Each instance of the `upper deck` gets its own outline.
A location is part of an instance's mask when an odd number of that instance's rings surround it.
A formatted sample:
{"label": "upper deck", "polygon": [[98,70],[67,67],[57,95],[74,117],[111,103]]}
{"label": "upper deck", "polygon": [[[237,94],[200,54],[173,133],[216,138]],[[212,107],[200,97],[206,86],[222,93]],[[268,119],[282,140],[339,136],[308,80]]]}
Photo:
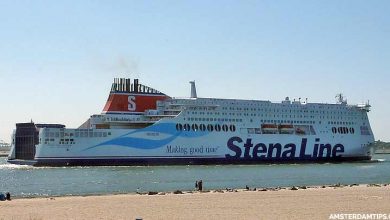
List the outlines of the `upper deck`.
{"label": "upper deck", "polygon": [[198,98],[196,94],[195,82],[191,82],[191,98],[178,98],[170,97],[159,91],[150,87],[140,84],[136,78],[131,84],[130,79],[115,79],[112,85],[109,97],[102,113],[94,115],[79,128],[89,128],[106,129],[110,128],[127,129],[136,129],[149,126],[163,119],[169,119],[193,121],[212,121],[214,122],[227,121],[239,123],[258,123],[317,124],[341,125],[368,124],[368,118],[366,113],[370,110],[369,104],[357,105],[348,105],[341,95],[335,96],[339,99],[334,104],[322,103],[312,103],[298,99],[291,100],[287,97],[280,102],[272,102],[268,100],[254,100],[232,99],[210,98]]}

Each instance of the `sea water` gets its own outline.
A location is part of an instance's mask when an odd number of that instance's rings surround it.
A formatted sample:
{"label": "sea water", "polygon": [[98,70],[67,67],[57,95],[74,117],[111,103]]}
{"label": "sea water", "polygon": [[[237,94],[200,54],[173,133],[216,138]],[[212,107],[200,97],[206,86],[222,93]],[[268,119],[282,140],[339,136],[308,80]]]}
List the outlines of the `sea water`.
{"label": "sea water", "polygon": [[6,163],[6,158],[0,158],[0,192],[10,192],[13,197],[37,197],[71,195],[84,195],[129,193],[154,191],[194,190],[196,180],[203,180],[204,189],[244,188],[247,184],[250,187],[265,187],[315,185],[322,185],[339,183],[343,184],[364,183],[390,183],[390,154],[379,154],[374,156],[375,162],[308,164],[282,164],[260,165],[232,165],[178,166],[161,166],[139,167],[124,166],[120,167],[34,167],[23,165],[14,165]]}

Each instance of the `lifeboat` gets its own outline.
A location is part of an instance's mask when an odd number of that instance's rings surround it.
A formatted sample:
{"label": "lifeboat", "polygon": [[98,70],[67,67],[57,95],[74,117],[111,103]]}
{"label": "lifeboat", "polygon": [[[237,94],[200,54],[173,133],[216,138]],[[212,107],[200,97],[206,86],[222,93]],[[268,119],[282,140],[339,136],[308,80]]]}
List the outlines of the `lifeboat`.
{"label": "lifeboat", "polygon": [[274,134],[278,132],[278,126],[275,124],[263,124],[261,125],[262,133],[267,134]]}
{"label": "lifeboat", "polygon": [[295,129],[296,134],[299,135],[305,135],[306,133],[302,128],[298,127]]}
{"label": "lifeboat", "polygon": [[293,125],[289,124],[280,124],[279,127],[280,134],[292,134],[294,133],[294,129]]}

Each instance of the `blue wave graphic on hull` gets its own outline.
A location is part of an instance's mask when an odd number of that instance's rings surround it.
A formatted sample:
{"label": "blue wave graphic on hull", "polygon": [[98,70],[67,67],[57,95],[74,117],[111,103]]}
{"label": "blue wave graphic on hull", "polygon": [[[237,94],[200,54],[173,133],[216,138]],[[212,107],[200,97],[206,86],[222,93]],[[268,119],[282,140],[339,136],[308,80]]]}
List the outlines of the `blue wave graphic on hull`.
{"label": "blue wave graphic on hull", "polygon": [[114,139],[100,144],[95,146],[112,145],[123,146],[128,147],[142,149],[153,149],[161,147],[161,146],[169,143],[173,140],[177,138],[177,136],[172,136],[170,137],[165,139],[159,140],[154,140],[139,138],[123,137]]}
{"label": "blue wave graphic on hull", "polygon": [[[177,131],[174,123],[165,123],[161,124],[158,124],[148,127],[134,131],[128,133],[121,136],[88,148],[83,150],[84,151],[103,146],[112,145],[127,147],[141,149],[154,149],[159,148],[169,143],[178,137],[193,138],[200,137],[208,134],[210,132],[204,131]],[[154,140],[143,138],[128,137],[128,135],[133,135],[141,132],[155,132],[172,135],[172,136],[164,139],[158,140]]]}

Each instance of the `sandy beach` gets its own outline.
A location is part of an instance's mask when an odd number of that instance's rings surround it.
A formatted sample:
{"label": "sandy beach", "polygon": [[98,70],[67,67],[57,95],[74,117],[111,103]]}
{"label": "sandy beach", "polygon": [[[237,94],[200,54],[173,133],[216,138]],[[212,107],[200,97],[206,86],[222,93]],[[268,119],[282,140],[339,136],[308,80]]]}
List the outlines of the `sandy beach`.
{"label": "sandy beach", "polygon": [[331,213],[390,213],[390,185],[360,185],[358,186],[349,186],[335,187],[329,186],[325,188],[317,187],[310,187],[306,189],[291,190],[291,188],[262,191],[250,191],[240,190],[236,192],[218,191],[213,190],[209,192],[182,192],[185,194],[161,193],[165,195],[141,195],[133,194],[117,195],[61,197],[22,199],[14,199],[10,201],[0,202],[0,219],[135,219],[139,218],[146,219],[328,219]]}

